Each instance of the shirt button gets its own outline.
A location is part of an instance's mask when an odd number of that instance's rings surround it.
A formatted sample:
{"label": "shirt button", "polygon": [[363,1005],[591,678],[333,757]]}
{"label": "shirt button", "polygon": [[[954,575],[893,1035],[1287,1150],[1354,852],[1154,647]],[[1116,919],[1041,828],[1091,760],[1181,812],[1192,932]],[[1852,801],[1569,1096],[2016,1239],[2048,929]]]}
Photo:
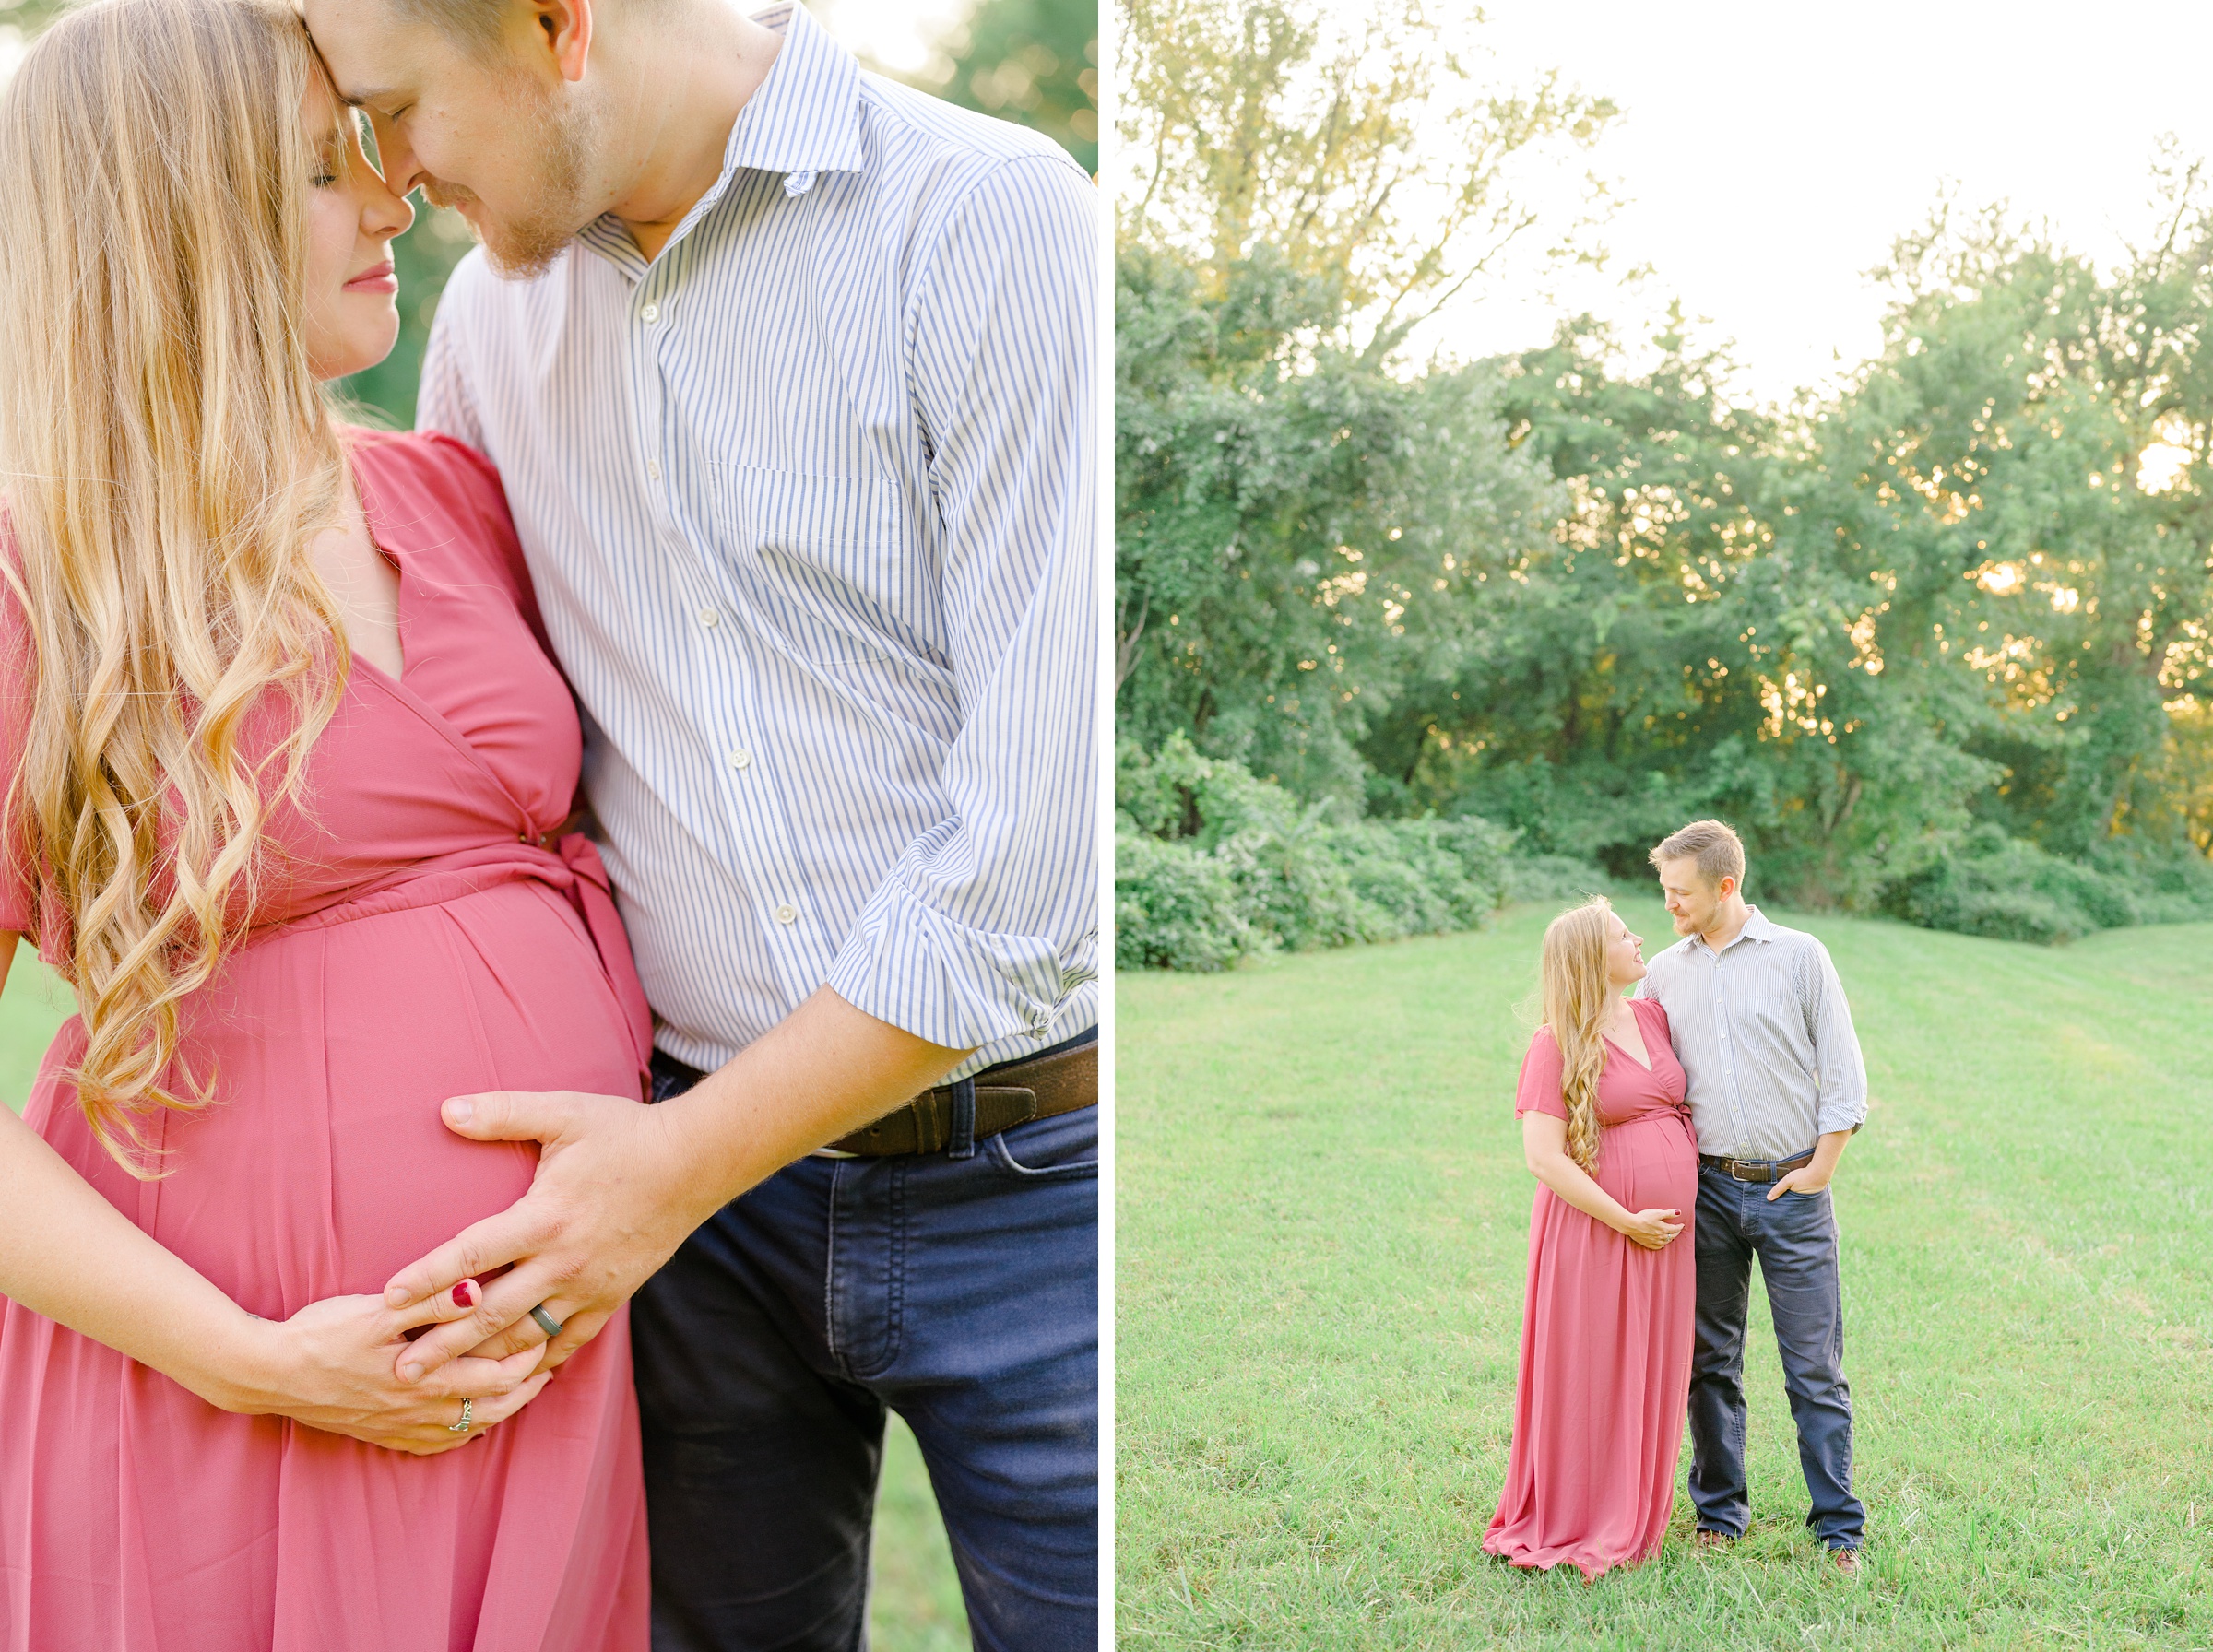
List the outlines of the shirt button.
{"label": "shirt button", "polygon": [[784,187],[787,196],[796,197],[811,190],[816,180],[816,173],[811,171],[799,171],[787,175],[784,181]]}
{"label": "shirt button", "polygon": [[775,908],[773,914],[776,922],[782,925],[788,926],[795,923],[799,914],[796,908],[788,903]]}
{"label": "shirt button", "polygon": [[746,749],[733,749],[728,754],[730,764],[736,769],[742,771],[749,768],[752,760],[751,754]]}
{"label": "shirt button", "polygon": [[650,478],[656,481],[661,480],[661,470],[657,460],[649,460],[646,467]]}
{"label": "shirt button", "polygon": [[642,320],[649,324],[658,321],[660,313],[658,303],[648,302],[640,312]]}
{"label": "shirt button", "polygon": [[699,622],[704,627],[711,629],[718,625],[720,617],[717,611],[712,608],[702,608],[698,614]]}

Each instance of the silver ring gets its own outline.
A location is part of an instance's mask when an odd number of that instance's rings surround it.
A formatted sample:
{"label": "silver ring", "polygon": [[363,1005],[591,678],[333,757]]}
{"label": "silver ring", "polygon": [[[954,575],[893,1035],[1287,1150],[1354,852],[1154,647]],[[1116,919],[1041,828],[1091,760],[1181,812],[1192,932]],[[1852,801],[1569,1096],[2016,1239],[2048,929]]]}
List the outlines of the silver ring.
{"label": "silver ring", "polygon": [[541,1329],[545,1331],[549,1340],[558,1337],[562,1329],[562,1324],[548,1314],[542,1304],[530,1309],[530,1316]]}
{"label": "silver ring", "polygon": [[448,1425],[448,1432],[467,1433],[472,1426],[473,1398],[465,1398],[459,1420],[456,1424]]}

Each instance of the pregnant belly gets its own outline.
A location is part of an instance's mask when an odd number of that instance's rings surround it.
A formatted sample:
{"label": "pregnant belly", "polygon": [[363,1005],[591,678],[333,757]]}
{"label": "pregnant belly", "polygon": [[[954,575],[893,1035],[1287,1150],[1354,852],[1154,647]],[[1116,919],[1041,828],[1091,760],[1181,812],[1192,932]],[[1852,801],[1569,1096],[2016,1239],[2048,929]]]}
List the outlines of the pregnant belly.
{"label": "pregnant belly", "polygon": [[164,1115],[154,1127],[166,1176],[141,1185],[88,1157],[73,1096],[52,1074],[67,1052],[59,1040],[34,1098],[32,1119],[124,1212],[252,1311],[276,1318],[324,1295],[379,1292],[391,1274],[476,1221],[507,1207],[529,1186],[538,1155],[536,1143],[472,1143],[444,1129],[439,1108],[446,1097],[481,1092],[572,1090],[634,1096],[637,1078],[628,1033],[590,939],[566,900],[540,884],[517,881],[436,905],[278,935],[242,953],[192,1008],[185,1055],[214,1080],[215,1103],[194,1115]]}
{"label": "pregnant belly", "polygon": [[1693,1130],[1686,1115],[1670,1113],[1638,1119],[1602,1130],[1596,1181],[1630,1211],[1652,1209],[1675,1209],[1687,1217],[1696,1206],[1698,1186],[1697,1147]]}

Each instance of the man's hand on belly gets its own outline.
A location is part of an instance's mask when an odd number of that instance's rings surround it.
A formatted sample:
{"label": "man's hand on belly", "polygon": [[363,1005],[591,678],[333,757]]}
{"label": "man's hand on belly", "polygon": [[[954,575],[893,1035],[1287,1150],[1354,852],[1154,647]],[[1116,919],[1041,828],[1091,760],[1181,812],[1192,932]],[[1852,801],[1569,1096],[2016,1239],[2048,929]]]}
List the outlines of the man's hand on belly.
{"label": "man's hand on belly", "polygon": [[458,1354],[503,1357],[548,1340],[529,1312],[539,1305],[562,1329],[545,1348],[539,1369],[551,1369],[588,1340],[695,1229],[725,1204],[794,1159],[878,1118],[940,1079],[964,1053],[928,1043],[864,1013],[823,987],[784,1021],[687,1094],[650,1107],[627,1098],[574,1092],[497,1092],[450,1099],[444,1109],[447,1127],[473,1139],[541,1142],[541,1157],[531,1189],[509,1210],[475,1224],[390,1281],[385,1301],[398,1310],[512,1263],[512,1270],[488,1284],[481,1305],[467,1318],[439,1326],[408,1347],[398,1370],[404,1381],[432,1372]]}

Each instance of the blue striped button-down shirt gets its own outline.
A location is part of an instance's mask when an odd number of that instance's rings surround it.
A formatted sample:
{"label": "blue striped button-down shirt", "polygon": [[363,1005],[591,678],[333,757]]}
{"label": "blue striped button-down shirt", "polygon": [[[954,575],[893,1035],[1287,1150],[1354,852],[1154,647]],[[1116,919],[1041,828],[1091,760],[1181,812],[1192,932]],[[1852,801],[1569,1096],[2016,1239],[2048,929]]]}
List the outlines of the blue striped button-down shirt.
{"label": "blue striped button-down shirt", "polygon": [[1686,1075],[1689,1107],[1700,1153],[1756,1161],[1789,1159],[1814,1147],[1819,1135],[1857,1128],[1866,1116],[1868,1087],[1863,1058],[1843,988],[1826,947],[1812,935],[1773,923],[1754,906],[1740,934],[1717,954],[1698,936],[1687,937],[1651,959],[1636,996],[1659,999],[1667,1016],[1675,1052]]}
{"label": "blue striped button-down shirt", "polygon": [[586,714],[586,783],[664,1051],[697,1067],[717,1067],[825,983],[860,1009],[938,1044],[978,1047],[960,1073],[1071,1037],[1096,1022],[1095,191],[1070,158],[1044,139],[863,73],[802,8],[762,18],[787,34],[770,72],[736,120],[719,179],[649,262],[617,220],[603,218],[538,278],[503,281],[472,253],[443,295],[424,368],[420,422],[479,447],[501,470],[553,645]]}

